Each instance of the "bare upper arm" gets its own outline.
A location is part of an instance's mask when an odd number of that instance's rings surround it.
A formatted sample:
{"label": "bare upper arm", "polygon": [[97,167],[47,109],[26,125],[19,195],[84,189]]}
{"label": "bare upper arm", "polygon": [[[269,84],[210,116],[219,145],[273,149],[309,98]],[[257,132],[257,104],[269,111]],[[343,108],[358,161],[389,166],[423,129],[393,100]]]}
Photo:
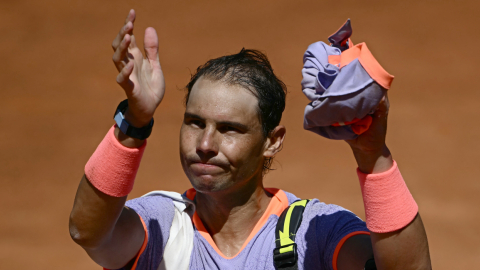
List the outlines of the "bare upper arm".
{"label": "bare upper arm", "polygon": [[372,232],[371,235],[356,235],[347,240],[341,248],[337,260],[337,270],[362,269],[368,259],[373,258],[375,252],[375,262],[378,269],[431,269],[431,264],[427,239],[425,230],[419,214],[418,213],[414,220],[404,228],[393,232],[385,233],[376,233]]}
{"label": "bare upper arm", "polygon": [[346,240],[342,246],[339,252],[337,260],[337,270],[354,270],[363,269],[367,260],[373,258],[373,252],[371,240],[370,235],[361,234],[359,235],[355,235]]}
{"label": "bare upper arm", "polygon": [[70,233],[74,241],[85,249],[88,254],[95,262],[104,267],[110,269],[117,269],[123,267],[138,253],[145,239],[145,232],[143,224],[138,214],[132,209],[125,207],[126,197],[112,197],[101,192],[92,185],[84,175],[81,181],[76,195],[74,205],[70,217]]}
{"label": "bare upper arm", "polygon": [[102,246],[92,250],[86,249],[89,256],[100,265],[108,269],[115,269],[122,268],[135,258],[142,246],[145,239],[145,230],[141,220],[137,213],[132,209],[125,207],[122,212],[109,240]]}

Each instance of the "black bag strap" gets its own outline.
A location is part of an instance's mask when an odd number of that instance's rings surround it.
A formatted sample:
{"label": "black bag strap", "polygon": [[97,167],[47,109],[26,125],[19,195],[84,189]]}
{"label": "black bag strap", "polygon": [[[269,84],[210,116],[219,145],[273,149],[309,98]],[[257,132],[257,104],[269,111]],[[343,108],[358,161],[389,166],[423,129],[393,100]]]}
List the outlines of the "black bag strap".
{"label": "black bag strap", "polygon": [[295,237],[302,221],[303,213],[309,200],[298,200],[290,205],[290,206],[283,211],[278,220],[275,232],[275,241],[276,247],[273,252],[273,259],[276,269],[293,270],[298,270],[297,262],[298,258],[297,250],[297,246],[295,242]]}
{"label": "black bag strap", "polygon": [[365,265],[364,270],[377,270],[374,258],[372,258],[368,260]]}

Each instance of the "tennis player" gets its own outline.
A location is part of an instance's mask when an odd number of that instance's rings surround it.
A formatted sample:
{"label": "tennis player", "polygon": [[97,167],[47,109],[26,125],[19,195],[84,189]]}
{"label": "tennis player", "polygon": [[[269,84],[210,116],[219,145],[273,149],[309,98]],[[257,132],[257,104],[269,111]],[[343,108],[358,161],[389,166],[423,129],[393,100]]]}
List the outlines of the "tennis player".
{"label": "tennis player", "polygon": [[[373,269],[431,269],[426,233],[415,203],[385,142],[389,104],[386,97],[374,113],[371,127],[355,140],[347,141],[358,164],[357,171],[365,204],[366,222],[342,207],[323,203],[316,199],[305,201],[284,190],[263,187],[263,179],[274,156],[282,149],[287,128],[279,123],[285,106],[286,87],[275,75],[267,57],[259,51],[242,49],[239,53],[214,59],[199,67],[187,86],[186,107],[180,131],[180,154],[182,167],[192,186],[191,190],[175,192],[157,191],[142,197],[127,201],[127,196],[131,190],[153,125],[153,117],[164,96],[165,84],[158,54],[158,36],[153,28],[146,28],[144,40],[145,58],[137,45],[133,34],[135,11],[131,10],[112,45],[114,52],[113,61],[119,72],[116,80],[126,93],[127,100],[121,103],[115,112],[115,124],[109,131],[85,166],[85,174],[80,183],[70,217],[70,232],[74,241],[83,248],[96,263],[107,269],[334,269],[342,270]],[[160,170],[158,174],[159,183],[177,180],[166,178]],[[321,189],[321,181],[330,181],[319,176],[317,189]],[[301,184],[303,179],[291,179]],[[163,134],[155,134],[160,140]]]}

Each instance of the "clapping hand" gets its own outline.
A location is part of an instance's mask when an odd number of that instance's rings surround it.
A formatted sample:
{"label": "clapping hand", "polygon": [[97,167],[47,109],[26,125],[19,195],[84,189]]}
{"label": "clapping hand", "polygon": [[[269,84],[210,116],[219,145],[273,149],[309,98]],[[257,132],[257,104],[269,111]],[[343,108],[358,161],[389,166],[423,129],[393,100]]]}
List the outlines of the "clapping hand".
{"label": "clapping hand", "polygon": [[113,61],[119,73],[116,80],[119,85],[123,88],[128,98],[129,106],[125,116],[126,120],[132,125],[136,127],[142,127],[147,125],[151,120],[156,109],[164,97],[165,89],[165,83],[163,74],[159,60],[158,49],[158,37],[154,28],[150,27],[145,30],[144,45],[145,57],[137,46],[133,32],[136,15],[132,8],[129,13],[122,28],[120,30],[112,45],[114,52],[113,57]]}

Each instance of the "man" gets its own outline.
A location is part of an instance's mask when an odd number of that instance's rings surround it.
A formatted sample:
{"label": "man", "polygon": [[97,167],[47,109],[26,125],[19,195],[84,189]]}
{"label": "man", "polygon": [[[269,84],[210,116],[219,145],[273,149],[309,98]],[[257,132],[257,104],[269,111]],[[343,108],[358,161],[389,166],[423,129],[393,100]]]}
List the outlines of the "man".
{"label": "man", "polygon": [[[133,30],[135,12],[131,9],[124,24],[112,45],[115,52],[113,60],[119,72],[117,81],[128,96],[128,107],[123,106],[116,115],[118,126],[111,130],[87,164],[86,172],[79,185],[70,219],[70,233],[75,242],[84,248],[90,257],[101,266],[110,269],[168,269],[165,262],[177,253],[188,252],[183,264],[184,269],[276,269],[272,259],[275,246],[275,228],[279,215],[297,199],[294,195],[277,189],[264,189],[262,179],[272,159],[281,149],[287,128],[279,124],[285,105],[285,85],[276,78],[266,57],[257,51],[243,50],[238,54],[211,60],[197,70],[187,87],[186,108],[180,135],[180,155],[183,168],[193,187],[184,195],[195,204],[195,212],[191,214],[193,224],[192,235],[186,228],[178,239],[186,240],[173,251],[166,247],[175,245],[174,227],[191,226],[190,221],[182,223],[182,217],[176,209],[178,202],[174,196],[146,196],[126,202],[146,143],[154,112],[163,99],[165,84],[158,57],[158,39],[154,28],[146,28],[144,41],[146,59],[136,45]],[[376,229],[375,218],[382,217],[380,223],[388,229],[369,232],[364,223],[352,213],[334,205],[326,205],[314,199],[307,204],[295,241],[298,247],[297,269],[362,269],[373,257],[378,269],[431,269],[426,236],[421,219],[415,210],[406,223],[392,225],[384,213],[374,216],[370,225]],[[383,175],[396,166],[385,143],[388,108],[388,100],[384,99],[375,113],[373,122],[368,131],[349,143],[359,167],[359,174],[368,178]],[[383,208],[384,201],[377,202],[376,208]],[[378,192],[371,191],[368,200]],[[125,122],[131,129],[123,128]],[[390,194],[389,187],[383,189]]]}

